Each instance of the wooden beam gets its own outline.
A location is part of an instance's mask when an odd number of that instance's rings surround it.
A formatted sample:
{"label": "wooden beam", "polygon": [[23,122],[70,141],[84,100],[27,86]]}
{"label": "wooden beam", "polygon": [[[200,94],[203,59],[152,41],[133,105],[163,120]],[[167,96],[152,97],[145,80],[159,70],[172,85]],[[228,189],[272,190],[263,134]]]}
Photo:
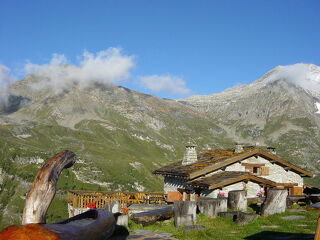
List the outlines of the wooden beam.
{"label": "wooden beam", "polygon": [[281,186],[288,187],[298,186],[298,184],[296,183],[277,183],[277,186]]}
{"label": "wooden beam", "polygon": [[265,166],[265,164],[259,163],[241,163],[242,166],[251,167],[260,167]]}

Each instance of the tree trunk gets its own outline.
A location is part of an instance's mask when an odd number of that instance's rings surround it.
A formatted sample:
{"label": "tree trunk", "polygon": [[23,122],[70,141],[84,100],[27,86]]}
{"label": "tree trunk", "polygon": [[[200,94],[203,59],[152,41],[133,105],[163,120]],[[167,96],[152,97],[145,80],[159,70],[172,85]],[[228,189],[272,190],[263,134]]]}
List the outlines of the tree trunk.
{"label": "tree trunk", "polygon": [[174,201],[174,221],[175,227],[178,227],[182,225],[192,225],[195,223],[196,219],[196,217],[197,203],[193,201]]}
{"label": "tree trunk", "polygon": [[22,218],[22,224],[37,223],[45,223],[47,210],[56,192],[56,185],[61,172],[64,168],[68,168],[72,166],[75,162],[75,154],[70,151],[66,150],[57,154],[48,160],[41,168],[36,175],[32,184],[31,188],[28,193],[25,201],[25,205]]}
{"label": "tree trunk", "polygon": [[215,199],[200,199],[198,202],[198,207],[200,212],[207,216],[214,217],[216,217],[217,216],[219,212],[223,212],[227,211],[227,199],[225,198],[219,198]]}
{"label": "tree trunk", "polygon": [[229,208],[234,211],[247,211],[247,199],[245,191],[241,190],[236,190],[232,191],[229,191],[228,194],[228,208]]}
{"label": "tree trunk", "polygon": [[262,206],[261,213],[262,216],[266,216],[271,215],[276,213],[280,213],[285,212],[286,208],[286,200],[288,195],[288,191],[285,189],[269,189],[267,192],[267,196]]}

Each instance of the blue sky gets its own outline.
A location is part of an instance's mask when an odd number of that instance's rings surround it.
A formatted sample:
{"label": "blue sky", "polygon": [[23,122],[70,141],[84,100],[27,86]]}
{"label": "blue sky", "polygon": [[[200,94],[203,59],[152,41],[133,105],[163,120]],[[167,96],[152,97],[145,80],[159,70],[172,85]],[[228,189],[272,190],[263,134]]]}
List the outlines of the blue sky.
{"label": "blue sky", "polygon": [[[121,59],[123,66],[113,82],[136,90],[162,97],[177,98],[194,94],[209,94],[219,92],[229,87],[242,83],[250,83],[267,71],[278,65],[288,65],[302,62],[320,65],[320,0],[280,0],[243,0],[225,1],[203,0],[199,1],[179,0],[117,0],[111,1],[57,0],[53,1],[45,0],[3,0],[0,4],[0,63],[12,79],[20,79],[25,75],[26,63],[32,65],[28,72],[38,70],[52,60],[52,54],[58,54],[68,60],[60,62],[79,65],[79,61],[87,61],[82,56],[84,49],[91,54],[92,60],[85,71],[78,71],[78,75],[90,75],[91,70],[96,77],[115,76],[113,72],[106,73],[102,71],[100,75],[95,75],[95,69],[92,65],[98,57],[97,53],[111,48],[122,49],[111,59]],[[110,58],[110,53],[102,56],[105,61],[98,62],[102,68]],[[116,65],[105,65],[110,68]]]}

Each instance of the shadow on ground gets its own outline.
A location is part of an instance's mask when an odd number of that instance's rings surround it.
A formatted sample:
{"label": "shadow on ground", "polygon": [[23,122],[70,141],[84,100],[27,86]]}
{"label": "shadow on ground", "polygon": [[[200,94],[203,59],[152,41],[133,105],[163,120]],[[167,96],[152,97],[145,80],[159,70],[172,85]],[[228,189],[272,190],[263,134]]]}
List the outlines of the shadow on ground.
{"label": "shadow on ground", "polygon": [[294,233],[281,232],[269,231],[263,231],[247,237],[246,237],[243,239],[250,240],[312,240],[314,239],[314,235],[312,234]]}
{"label": "shadow on ground", "polygon": [[260,214],[261,210],[261,206],[255,203],[251,203],[250,205],[249,203],[249,207],[253,209],[254,210],[256,214]]}

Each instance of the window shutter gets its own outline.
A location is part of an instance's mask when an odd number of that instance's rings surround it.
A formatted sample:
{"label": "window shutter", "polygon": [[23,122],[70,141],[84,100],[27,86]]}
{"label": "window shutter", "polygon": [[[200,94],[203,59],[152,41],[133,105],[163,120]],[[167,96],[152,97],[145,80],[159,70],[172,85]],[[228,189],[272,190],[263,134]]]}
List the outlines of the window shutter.
{"label": "window shutter", "polygon": [[269,175],[269,167],[261,167],[261,175]]}

